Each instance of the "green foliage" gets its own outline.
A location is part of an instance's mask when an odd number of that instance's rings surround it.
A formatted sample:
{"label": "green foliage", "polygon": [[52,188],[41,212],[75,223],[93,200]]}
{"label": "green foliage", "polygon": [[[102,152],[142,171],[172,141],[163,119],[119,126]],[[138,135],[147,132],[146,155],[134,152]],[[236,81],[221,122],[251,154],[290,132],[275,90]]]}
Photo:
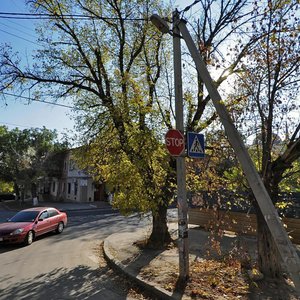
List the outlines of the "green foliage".
{"label": "green foliage", "polygon": [[[45,45],[35,56],[36,64],[20,71],[17,59],[8,59],[8,52],[3,51],[1,82],[0,90],[10,87],[13,82],[16,88],[35,90],[35,96],[39,98],[42,91],[56,99],[70,96],[78,110],[76,115],[79,134],[85,147],[80,148],[77,158],[80,166],[87,169],[97,178],[106,182],[114,193],[115,203],[124,212],[135,210],[156,212],[162,204],[166,206],[174,195],[175,181],[175,161],[167,155],[163,142],[163,134],[174,124],[173,95],[170,76],[171,46],[168,34],[164,39],[149,21],[150,15],[155,12],[164,17],[170,16],[170,11],[161,1],[123,0],[114,1],[82,0],[29,0],[35,12],[48,14],[56,17],[45,21],[38,29],[40,36],[39,43]],[[246,80],[233,97],[225,97],[223,101],[235,120],[252,128],[257,116],[262,112],[262,129],[269,128],[265,121],[271,106],[265,100],[271,85],[276,86],[275,77],[278,66],[293,67],[293,58],[298,52],[295,43],[285,49],[285,40],[296,39],[295,32],[289,33],[285,24],[286,16],[279,17],[289,3],[280,1],[280,5],[273,9],[271,3],[254,1],[254,10],[247,1],[224,0],[220,1],[198,1],[202,15],[194,24],[195,37],[203,58],[210,70],[217,71],[218,77],[215,81],[217,88],[234,73]],[[188,161],[188,185],[190,190],[216,191],[223,188],[237,189],[239,185],[245,185],[244,178],[231,148],[215,123],[217,116],[199,74],[185,67],[183,79],[188,86],[185,96],[186,129],[199,132],[204,129],[208,130],[207,140],[212,149],[207,151],[207,158],[202,161]],[[38,151],[32,146],[27,149],[24,161],[29,167],[32,163],[34,154],[43,154],[43,146]],[[242,113],[249,96],[254,100],[244,119]],[[270,113],[277,117],[293,108],[287,106]],[[254,159],[260,171],[266,169],[258,153]],[[65,17],[69,14],[90,16],[84,19]],[[286,94],[279,92],[273,100],[280,105],[281,96]],[[262,87],[262,98],[254,98],[259,94],[256,87]],[[229,39],[231,41],[227,53],[223,51]],[[278,84],[284,89],[284,80],[278,80]],[[185,66],[190,66],[191,59],[187,59]],[[273,43],[279,47],[266,48]],[[267,26],[270,19],[272,24],[271,29]],[[266,75],[265,70],[275,71]],[[271,133],[268,143],[273,142]],[[262,154],[271,152],[262,150]],[[275,61],[274,57],[283,59]],[[241,124],[240,129],[246,128]],[[49,146],[46,142],[45,149]]]}
{"label": "green foliage", "polygon": [[[167,180],[168,174],[168,159],[164,145],[159,144],[155,138],[151,136],[152,132],[141,134],[138,128],[132,128],[128,134],[130,136],[129,145],[133,150],[136,155],[129,155],[124,152],[118,139],[114,131],[103,132],[103,136],[99,136],[87,146],[78,149],[77,155],[77,161],[80,167],[89,167],[89,172],[97,179],[105,181],[110,191],[114,193],[114,206],[119,208],[125,214],[133,211],[146,212],[150,211],[155,212],[159,203],[166,198],[166,189],[170,188],[170,193],[172,188]],[[170,201],[170,198],[165,200]]]}
{"label": "green foliage", "polygon": [[[161,135],[166,130],[167,120],[162,114],[166,109],[162,106],[155,90],[161,77],[162,63],[161,51],[167,44],[149,20],[150,16],[154,11],[166,15],[170,14],[161,1],[153,0],[145,2],[140,0],[104,1],[92,1],[66,0],[64,1],[33,1],[40,12],[51,14],[59,14],[55,21],[40,28],[41,42],[45,41],[45,48],[38,53],[35,59],[44,63],[31,72],[37,74],[36,81],[51,93],[62,95],[72,95],[76,106],[80,108],[77,117],[78,130],[82,134],[82,144],[89,145],[78,151],[84,151],[84,155],[78,154],[78,163],[83,168],[88,168],[95,178],[105,181],[111,188],[114,193],[114,204],[124,212],[137,211],[145,212],[150,210],[155,213],[159,205],[167,205],[171,197],[174,174],[169,165],[169,158],[162,143]],[[75,12],[93,16],[93,18],[84,20],[64,18],[63,14],[71,14]],[[167,57],[169,49],[163,52]],[[58,13],[59,6],[63,10]]]}
{"label": "green foliage", "polygon": [[299,30],[297,23],[296,12],[299,8],[299,1],[268,1],[267,7],[263,1],[254,3],[253,15],[255,20],[252,25],[253,30],[257,32],[257,40],[249,50],[241,67],[243,71],[239,75],[236,85],[235,93],[237,98],[242,97],[246,99],[238,117],[234,116],[246,139],[248,138],[249,152],[272,198],[275,203],[280,191],[296,191],[297,185],[294,178],[299,171],[299,167],[296,163],[300,156],[299,146],[300,142],[299,134],[300,126],[296,117],[299,110],[298,92],[299,86],[299,68],[300,64],[299,55]]}
{"label": "green foliage", "polygon": [[237,185],[241,183],[240,178],[237,178],[240,172],[234,152],[222,131],[218,130],[219,131],[210,132],[206,134],[206,143],[210,145],[206,151],[206,158],[203,160],[188,160],[188,185],[192,190],[213,191],[217,191],[224,188],[229,189],[236,187]]}
{"label": "green foliage", "polygon": [[293,163],[293,168],[287,170],[283,176],[283,180],[280,183],[280,191],[283,192],[287,193],[296,192],[300,193],[300,175],[299,177],[300,171],[300,161],[299,159]]}
{"label": "green foliage", "polygon": [[55,131],[51,131],[45,128],[41,129],[28,129],[20,130],[17,128],[9,130],[4,126],[0,126],[0,179],[8,184],[14,183],[14,189],[21,185],[28,189],[32,183],[36,183],[38,177],[45,174],[44,163],[46,162],[47,158],[51,152],[64,148],[66,146],[57,142],[57,136]]}
{"label": "green foliage", "polygon": [[0,193],[12,193],[14,190],[14,186],[12,182],[8,182],[2,181],[0,179]]}

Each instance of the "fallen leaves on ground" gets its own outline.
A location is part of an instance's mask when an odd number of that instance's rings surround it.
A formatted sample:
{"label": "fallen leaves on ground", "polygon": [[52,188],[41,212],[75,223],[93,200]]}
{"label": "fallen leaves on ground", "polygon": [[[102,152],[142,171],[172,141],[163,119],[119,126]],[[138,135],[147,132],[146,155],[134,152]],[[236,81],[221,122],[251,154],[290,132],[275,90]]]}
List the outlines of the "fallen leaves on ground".
{"label": "fallen leaves on ground", "polygon": [[[241,268],[241,262],[234,259],[230,260],[200,259],[190,264],[190,276],[183,292],[186,297],[193,299],[206,299],[210,300],[221,299],[232,299],[249,300],[254,294],[254,299],[287,299],[294,300],[299,299],[291,288],[291,284],[281,281],[274,281],[273,284],[264,280],[255,282],[250,279],[245,269]],[[176,290],[179,272],[177,266],[161,262],[158,264],[154,264],[146,266],[140,271],[140,276],[146,280],[154,282],[166,290],[172,293]],[[281,298],[277,298],[279,294]]]}
{"label": "fallen leaves on ground", "polygon": [[190,271],[190,277],[187,284],[185,293],[195,298],[214,299],[218,296],[227,297],[230,299],[246,299],[249,292],[249,285],[246,277],[241,271],[239,263],[237,261],[235,264],[229,265],[225,263],[214,260],[200,260],[202,261],[193,262]]}
{"label": "fallen leaves on ground", "polygon": [[[230,299],[249,299],[246,297],[249,292],[249,285],[246,277],[241,271],[240,264],[236,263],[231,265],[214,260],[202,260],[193,262],[190,266],[190,277],[185,288],[184,294],[192,298],[205,299],[215,299],[219,296]],[[178,276],[178,268],[173,266],[174,267],[164,268],[164,269],[169,271],[162,272],[162,266],[150,266],[152,267],[145,268],[140,275],[145,279],[155,281],[168,291],[173,292],[176,287]],[[156,275],[160,272],[160,276]]]}

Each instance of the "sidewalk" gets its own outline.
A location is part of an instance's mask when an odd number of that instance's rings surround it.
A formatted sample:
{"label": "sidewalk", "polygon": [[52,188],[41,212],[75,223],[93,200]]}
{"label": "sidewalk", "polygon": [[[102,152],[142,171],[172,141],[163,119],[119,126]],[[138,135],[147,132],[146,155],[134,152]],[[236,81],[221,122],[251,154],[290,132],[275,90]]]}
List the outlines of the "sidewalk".
{"label": "sidewalk", "polygon": [[[229,234],[224,236],[221,241],[221,256],[214,252],[211,245],[208,232],[197,227],[190,226],[189,231],[189,248],[190,278],[183,292],[176,291],[176,285],[179,272],[179,259],[177,246],[172,247],[161,251],[157,250],[141,249],[137,246],[135,242],[145,240],[149,235],[149,228],[128,233],[116,233],[110,236],[105,239],[103,248],[105,257],[112,267],[116,269],[128,278],[130,282],[135,283],[143,291],[153,299],[180,299],[184,300],[197,299],[211,299],[215,300],[236,299],[251,299],[255,300],[278,299],[299,299],[291,286],[285,284],[274,282],[252,282],[252,286],[250,290],[251,282],[246,274],[234,265],[227,268],[224,262],[226,256],[231,250],[234,255],[234,245],[243,246],[253,259],[254,258],[256,249],[256,239],[252,237],[237,237]],[[177,223],[168,223],[169,229],[175,241],[177,235]],[[232,258],[232,265],[239,254],[237,251],[237,256]],[[210,258],[206,255],[210,251]]]}
{"label": "sidewalk", "polygon": [[[80,210],[88,210],[102,208],[111,208],[111,205],[107,202],[102,201],[90,202],[81,203],[71,202],[49,202],[39,201],[38,205],[36,206],[50,207],[54,207],[58,209],[59,210],[67,211]],[[29,200],[25,200],[22,204],[20,201],[14,200],[9,200],[0,202],[0,210],[17,211],[24,209],[33,207],[33,203],[31,199]]]}
{"label": "sidewalk", "polygon": [[[142,250],[134,243],[145,239],[149,233],[148,229],[144,229],[133,233],[117,233],[112,235],[105,239],[104,244],[104,253],[108,261],[115,267],[126,275],[131,281],[136,283],[143,290],[148,294],[154,296],[154,299],[180,299],[184,300],[191,299],[212,299],[210,298],[198,298],[184,293],[180,293],[173,288],[179,273],[178,267],[179,263],[178,250],[176,246],[170,248],[165,250],[152,250],[146,249]],[[189,228],[189,247],[190,257],[189,255],[190,264],[195,261],[203,259],[209,247],[209,238],[207,232],[196,227]],[[223,251],[230,248],[231,243],[234,242],[235,237],[224,237],[224,242],[222,246]],[[169,223],[168,226],[173,238],[176,239],[177,233],[177,223]],[[246,239],[253,256],[255,251],[255,240],[253,239]],[[220,298],[217,296],[213,299],[231,299],[229,298]]]}
{"label": "sidewalk", "polygon": [[[108,262],[115,268],[149,295],[151,299],[180,299],[184,300],[197,299],[209,299],[213,300],[238,299],[242,300],[247,299],[255,300],[286,299],[295,300],[299,299],[289,286],[272,282],[253,282],[250,290],[248,277],[234,265],[235,259],[241,258],[242,251],[238,253],[237,248],[243,247],[244,252],[255,258],[256,248],[256,239],[252,237],[241,236],[237,237],[231,233],[225,234],[220,241],[221,256],[217,253],[212,245],[219,241],[210,239],[208,232],[195,226],[190,225],[189,232],[189,246],[190,278],[184,291],[180,292],[175,288],[179,272],[179,260],[177,244],[177,223],[171,222],[167,225],[176,245],[164,250],[156,250],[142,249],[137,246],[137,242],[147,240],[152,228],[146,227],[135,232],[125,233],[116,233],[109,236],[104,240],[103,252]],[[106,202],[77,203],[59,202],[39,202],[38,206],[48,206],[67,211],[78,210],[109,209],[112,207]],[[19,201],[10,201],[0,202],[0,211],[10,212],[32,207],[32,201],[25,201],[22,208]],[[228,268],[223,263],[230,252],[232,256],[232,266]],[[297,249],[300,257],[300,245],[296,245]],[[171,213],[169,220],[175,220]]]}

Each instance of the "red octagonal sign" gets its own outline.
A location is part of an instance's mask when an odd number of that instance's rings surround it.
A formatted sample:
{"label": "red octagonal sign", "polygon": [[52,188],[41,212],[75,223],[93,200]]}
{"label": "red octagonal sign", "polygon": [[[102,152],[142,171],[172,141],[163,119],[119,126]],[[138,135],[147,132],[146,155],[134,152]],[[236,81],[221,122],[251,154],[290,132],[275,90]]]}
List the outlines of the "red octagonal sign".
{"label": "red octagonal sign", "polygon": [[172,156],[180,156],[183,152],[185,148],[185,143],[184,136],[179,130],[173,129],[171,129],[166,133],[165,138],[166,146],[169,152]]}

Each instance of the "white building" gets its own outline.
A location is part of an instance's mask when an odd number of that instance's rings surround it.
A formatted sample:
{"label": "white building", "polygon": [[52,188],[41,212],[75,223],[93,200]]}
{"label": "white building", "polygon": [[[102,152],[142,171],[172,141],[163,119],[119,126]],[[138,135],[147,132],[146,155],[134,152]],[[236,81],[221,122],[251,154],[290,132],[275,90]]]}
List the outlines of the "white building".
{"label": "white building", "polygon": [[70,202],[83,202],[104,201],[104,184],[94,182],[93,178],[84,170],[79,169],[76,165],[75,161],[72,158],[72,149],[64,152],[63,158],[63,162],[60,164],[62,169],[59,173],[62,175],[55,177],[49,177],[45,178],[40,184],[40,196],[45,200],[63,201]]}

